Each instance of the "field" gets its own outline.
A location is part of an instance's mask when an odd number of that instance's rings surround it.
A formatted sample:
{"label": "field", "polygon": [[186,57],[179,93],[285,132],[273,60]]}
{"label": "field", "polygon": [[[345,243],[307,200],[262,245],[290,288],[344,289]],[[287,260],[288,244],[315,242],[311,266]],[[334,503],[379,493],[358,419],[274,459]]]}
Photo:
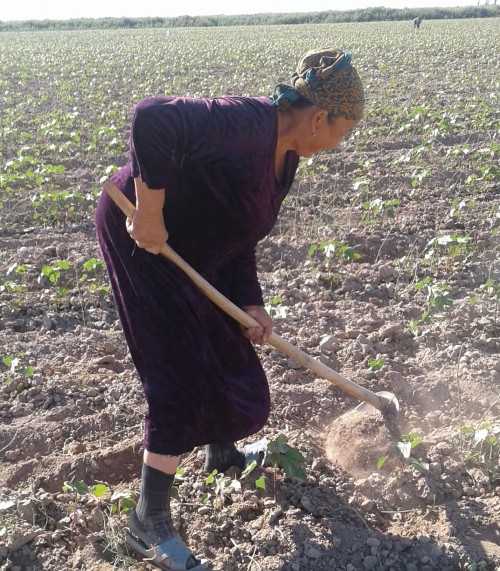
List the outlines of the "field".
{"label": "field", "polygon": [[188,545],[222,571],[500,570],[500,352],[500,280],[499,97],[498,18],[485,20],[425,21],[415,34],[411,22],[265,27],[22,33],[0,35],[0,570],[37,571],[152,569],[125,546],[121,530],[138,493],[144,400],[124,341],[94,236],[93,216],[101,178],[125,163],[132,105],[146,96],[163,93],[192,96],[267,95],[279,80],[287,80],[299,56],[312,47],[335,45],[349,48],[367,89],[367,117],[339,150],[303,161],[273,233],[259,245],[260,278],[278,333],[335,370],[371,390],[395,392],[402,408],[396,431],[387,429],[378,413],[351,420],[356,400],[266,346],[259,351],[271,384],[274,410],[263,433],[288,461],[297,449],[305,458],[302,481],[280,466],[259,468],[240,480],[203,474],[203,450],[197,450],[183,459],[174,516]]}

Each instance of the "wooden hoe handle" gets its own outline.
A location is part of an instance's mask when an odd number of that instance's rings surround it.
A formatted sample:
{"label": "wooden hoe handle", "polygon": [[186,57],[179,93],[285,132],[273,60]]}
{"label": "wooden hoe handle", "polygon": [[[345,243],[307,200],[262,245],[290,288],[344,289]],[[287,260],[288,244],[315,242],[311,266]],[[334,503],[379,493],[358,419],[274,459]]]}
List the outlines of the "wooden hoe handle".
{"label": "wooden hoe handle", "polygon": [[[348,379],[307,354],[273,332],[266,341],[271,345],[300,365],[310,370],[319,376],[329,381],[343,391],[371,405],[378,410],[383,411],[391,404],[388,399],[369,390]],[[166,243],[160,249],[161,254],[185,272],[195,284],[211,301],[243,326],[247,328],[260,325],[258,322],[224,296],[203,278]],[[110,179],[106,179],[100,183],[106,192],[128,218],[131,219],[135,211],[135,207]]]}

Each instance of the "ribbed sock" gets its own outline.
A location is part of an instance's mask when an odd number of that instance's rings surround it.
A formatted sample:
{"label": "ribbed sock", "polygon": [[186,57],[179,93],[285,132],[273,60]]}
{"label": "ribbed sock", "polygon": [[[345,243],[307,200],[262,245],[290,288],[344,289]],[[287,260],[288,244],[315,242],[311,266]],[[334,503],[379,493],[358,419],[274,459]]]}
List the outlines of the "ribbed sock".
{"label": "ribbed sock", "polygon": [[171,537],[176,534],[176,530],[172,523],[170,507],[170,494],[175,475],[170,475],[143,464],[141,482],[141,488],[140,497],[135,510],[138,519],[141,525],[147,533],[155,535],[155,541],[163,541]]}
{"label": "ribbed sock", "polygon": [[205,471],[210,473],[216,469],[220,473],[227,471],[230,467],[235,466],[243,470],[245,467],[245,456],[243,452],[238,451],[233,442],[228,443],[216,444],[210,444],[205,447],[206,454],[205,465]]}

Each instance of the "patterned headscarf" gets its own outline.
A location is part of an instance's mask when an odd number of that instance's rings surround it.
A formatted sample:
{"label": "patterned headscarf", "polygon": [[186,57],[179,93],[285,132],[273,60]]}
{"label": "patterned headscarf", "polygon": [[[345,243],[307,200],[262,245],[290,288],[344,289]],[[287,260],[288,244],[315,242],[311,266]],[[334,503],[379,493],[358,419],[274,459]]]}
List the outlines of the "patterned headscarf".
{"label": "patterned headscarf", "polygon": [[279,109],[284,110],[300,97],[306,98],[314,104],[333,112],[335,116],[358,120],[362,118],[364,103],[364,92],[361,80],[356,70],[351,64],[351,55],[350,51],[331,48],[309,51],[300,61],[296,73],[292,74],[291,85],[279,84],[274,88],[273,99],[274,103]]}

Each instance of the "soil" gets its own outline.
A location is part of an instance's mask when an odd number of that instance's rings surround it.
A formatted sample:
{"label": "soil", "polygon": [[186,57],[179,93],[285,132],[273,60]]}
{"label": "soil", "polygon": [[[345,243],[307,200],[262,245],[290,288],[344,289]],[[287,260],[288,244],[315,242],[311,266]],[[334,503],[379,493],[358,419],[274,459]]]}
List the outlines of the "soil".
{"label": "soil", "polygon": [[[281,296],[275,331],[321,362],[372,391],[390,391],[397,396],[401,409],[397,419],[388,421],[378,411],[352,412],[358,401],[269,347],[258,348],[269,379],[274,404],[267,427],[254,438],[267,437],[271,442],[281,434],[305,456],[306,481],[300,482],[273,466],[259,467],[241,482],[241,489],[221,494],[218,502],[203,473],[203,449],[182,458],[183,475],[179,480],[179,499],[173,502],[175,519],[184,538],[194,552],[211,560],[213,569],[228,571],[489,570],[500,569],[500,486],[498,456],[500,379],[498,296],[481,287],[488,278],[499,281],[498,244],[500,198],[492,183],[483,185],[480,194],[461,197],[475,200],[476,206],[450,216],[454,172],[436,169],[417,193],[409,191],[408,177],[383,175],[391,160],[416,143],[404,140],[362,151],[349,146],[315,161],[323,172],[295,185],[273,233],[259,245],[260,275],[266,300]],[[0,568],[14,571],[152,569],[124,544],[122,530],[128,516],[111,510],[113,494],[137,496],[141,463],[141,436],[144,401],[110,294],[91,290],[68,270],[56,285],[29,270],[23,277],[25,290],[0,292],[0,343],[4,355],[19,356],[19,365],[2,365],[0,391]],[[0,274],[6,276],[14,263],[37,269],[67,259],[74,269],[98,254],[91,220],[79,224],[41,228],[14,223],[0,234]],[[354,183],[358,161],[367,155],[373,162],[378,196],[400,196],[394,217],[363,218]],[[424,288],[417,290],[414,285],[432,274],[434,282],[450,285],[451,307],[429,309],[430,319],[411,333],[409,325],[428,308]],[[424,247],[437,233],[472,235],[474,246],[457,253],[442,249],[424,264]],[[308,256],[309,246],[333,239],[351,246],[361,257],[352,263],[337,255],[327,259],[319,250]],[[109,489],[103,497],[64,491],[65,482],[104,483]],[[406,458],[395,453],[406,449],[401,436],[416,433],[420,441]],[[444,157],[452,141],[437,142],[437,153]],[[266,489],[257,488],[254,480],[265,475]],[[484,142],[470,140],[471,153]],[[200,500],[204,492],[211,493],[206,504]],[[69,291],[61,293],[57,288],[67,283]]]}

